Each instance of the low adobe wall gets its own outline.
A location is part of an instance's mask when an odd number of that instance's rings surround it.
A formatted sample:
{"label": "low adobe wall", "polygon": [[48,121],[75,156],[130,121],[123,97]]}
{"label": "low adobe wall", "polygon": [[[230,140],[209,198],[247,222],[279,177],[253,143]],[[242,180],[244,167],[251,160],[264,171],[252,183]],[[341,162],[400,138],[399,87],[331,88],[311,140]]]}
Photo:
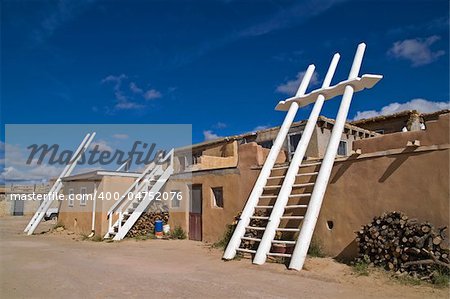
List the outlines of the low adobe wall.
{"label": "low adobe wall", "polygon": [[[354,148],[362,148],[363,155],[335,162],[314,235],[314,238],[323,245],[324,251],[330,255],[345,259],[356,256],[355,231],[359,230],[361,226],[370,222],[374,216],[380,215],[384,212],[399,211],[406,213],[410,218],[416,218],[421,221],[429,221],[438,226],[450,226],[449,213],[450,200],[449,193],[449,166],[450,148],[448,140],[449,132],[449,114],[440,117],[438,121],[429,124],[426,131],[396,133],[364,140],[354,141]],[[414,148],[406,148],[406,141],[417,139],[421,141],[422,146]],[[333,229],[328,228],[327,221],[332,221]]]}

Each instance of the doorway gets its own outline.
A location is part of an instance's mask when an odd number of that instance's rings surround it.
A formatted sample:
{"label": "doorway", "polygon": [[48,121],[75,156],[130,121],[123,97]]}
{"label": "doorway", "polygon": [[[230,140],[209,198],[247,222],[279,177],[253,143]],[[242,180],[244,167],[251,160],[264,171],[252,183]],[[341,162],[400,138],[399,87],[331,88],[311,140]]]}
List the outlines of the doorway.
{"label": "doorway", "polygon": [[189,240],[202,241],[202,185],[192,185],[190,188],[190,194],[189,227]]}
{"label": "doorway", "polygon": [[23,216],[24,214],[24,205],[25,201],[20,199],[16,200],[14,200],[14,203],[13,216]]}

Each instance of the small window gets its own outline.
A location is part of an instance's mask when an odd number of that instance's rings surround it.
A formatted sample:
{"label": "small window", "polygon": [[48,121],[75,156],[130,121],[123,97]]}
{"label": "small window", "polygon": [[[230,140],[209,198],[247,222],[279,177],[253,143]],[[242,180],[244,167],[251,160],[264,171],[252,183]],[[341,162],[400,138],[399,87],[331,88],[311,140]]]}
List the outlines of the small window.
{"label": "small window", "polygon": [[80,206],[86,206],[87,196],[87,188],[85,187],[81,187],[80,190],[81,197],[80,200]]}
{"label": "small window", "polygon": [[259,145],[264,148],[271,149],[273,145],[273,140],[269,140],[260,142],[259,141]]}
{"label": "small window", "polygon": [[73,207],[74,205],[74,189],[69,189],[68,194],[68,205],[69,207]]}
{"label": "small window", "polygon": [[337,155],[343,156],[347,156],[347,141],[340,140]]}
{"label": "small window", "polygon": [[180,204],[181,202],[182,194],[180,190],[172,190],[171,193],[171,207],[174,208],[178,208],[182,205]]}
{"label": "small window", "polygon": [[295,151],[300,140],[302,135],[302,133],[294,133],[287,136],[289,136],[288,143],[289,151],[289,155],[291,159],[295,152]]}
{"label": "small window", "polygon": [[379,130],[375,130],[375,132],[380,134],[384,134],[385,130],[383,129],[377,129]]}
{"label": "small window", "polygon": [[224,207],[223,198],[223,188],[221,187],[214,187],[213,189],[212,187],[213,203],[214,207],[222,208]]}

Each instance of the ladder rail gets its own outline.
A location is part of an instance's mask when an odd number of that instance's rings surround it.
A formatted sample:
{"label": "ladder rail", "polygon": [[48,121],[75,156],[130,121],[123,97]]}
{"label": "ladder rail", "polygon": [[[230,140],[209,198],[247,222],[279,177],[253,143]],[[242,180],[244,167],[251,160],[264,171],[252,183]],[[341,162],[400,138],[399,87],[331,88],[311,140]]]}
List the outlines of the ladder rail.
{"label": "ladder rail", "polygon": [[[351,85],[347,85],[344,92],[333,129],[325,153],[319,173],[317,177],[316,184],[313,190],[307,211],[291,258],[289,269],[301,270],[302,269],[318,218],[329,179],[337,152],[342,133],[344,129],[347,116],[354,91],[354,89]],[[357,78],[361,65],[366,45],[361,42],[358,46],[349,75],[349,79]]]}
{"label": "ladder rail", "polygon": [[[298,103],[293,102],[290,107],[276,138],[262,169],[261,170],[253,189],[241,214],[240,219],[223,255],[223,259],[229,260],[234,258],[241,242],[241,238],[245,235],[245,228],[250,224],[250,218],[253,214],[257,204],[273,168],[282,146],[297,112],[299,108]],[[297,92],[296,96],[304,95],[311,79],[315,69],[315,65],[309,65]]]}
{"label": "ladder rail", "polygon": [[[279,193],[269,218],[269,221],[264,232],[262,239],[259,245],[253,260],[253,264],[263,264],[266,260],[268,254],[276,234],[276,230],[280,223],[283,215],[294,185],[300,165],[301,165],[311,138],[313,134],[320,112],[321,111],[325,100],[324,96],[320,94],[317,99],[312,110],[294,154],[283,182]],[[330,86],[333,77],[337,67],[340,57],[340,56],[337,52],[333,57],[323,83],[322,88],[326,88]]]}
{"label": "ladder rail", "polygon": [[28,224],[24,231],[27,235],[31,235],[35,230],[39,224],[42,220],[45,214],[53,202],[54,199],[52,197],[54,193],[58,193],[62,187],[62,178],[69,176],[75,167],[78,161],[82,155],[89,146],[96,134],[94,131],[93,133],[87,134],[77,149],[74,153],[68,164],[57,179],[47,195],[44,197],[44,201],[39,207]]}
{"label": "ladder rail", "polygon": [[[125,222],[119,229],[117,233],[112,240],[118,241],[123,239],[148,206],[154,199],[150,198],[150,194],[158,192],[165,184],[173,172],[173,167],[171,164],[163,173],[157,183],[153,185],[149,192],[145,195],[144,199],[143,199]],[[157,167],[162,167],[161,165]]]}
{"label": "ladder rail", "polygon": [[[123,239],[142,213],[147,207],[153,199],[149,201],[147,199],[152,192],[154,193],[159,191],[165,184],[174,171],[173,164],[174,149],[172,149],[166,156],[154,163],[154,166],[149,174],[143,173],[128,189],[124,194],[119,201],[128,197],[128,193],[134,188],[133,195],[135,195],[143,190],[148,190],[141,202],[138,197],[133,197],[133,200],[125,200],[120,203],[116,202],[114,209],[110,209],[108,214],[109,222],[108,232],[105,234],[105,238],[110,237],[113,232],[115,227],[118,227],[118,231],[112,240],[119,240]],[[122,222],[124,211],[138,201],[138,205],[122,226]],[[150,182],[155,176],[160,176],[149,190],[148,189]],[[119,218],[112,224],[112,218],[114,213],[119,214]],[[163,166],[165,162],[169,162],[167,167],[164,171]],[[147,171],[151,168],[148,166]],[[140,184],[136,183],[141,180]]]}

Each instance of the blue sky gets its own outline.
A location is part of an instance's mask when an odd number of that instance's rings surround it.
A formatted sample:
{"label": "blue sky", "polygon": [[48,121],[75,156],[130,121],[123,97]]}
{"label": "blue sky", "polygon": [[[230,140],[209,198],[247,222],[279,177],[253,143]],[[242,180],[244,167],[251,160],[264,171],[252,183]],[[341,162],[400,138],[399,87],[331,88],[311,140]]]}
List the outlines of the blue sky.
{"label": "blue sky", "polygon": [[[346,79],[357,44],[363,40],[368,45],[361,73],[381,73],[385,77],[374,89],[358,93],[351,106],[349,119],[413,108],[429,111],[449,107],[449,1],[346,1],[342,0],[270,1],[76,1],[19,1],[1,1],[1,103],[2,141],[5,124],[57,124],[62,123],[85,124],[192,124],[192,142],[250,131],[256,128],[280,125],[284,112],[273,111],[277,102],[292,95],[303,70],[311,63],[315,63],[317,72],[314,89],[320,85],[334,51],[343,55],[333,83]],[[326,102],[323,114],[334,118],[339,100]],[[310,111],[308,106],[300,111],[297,119],[305,119]]]}

